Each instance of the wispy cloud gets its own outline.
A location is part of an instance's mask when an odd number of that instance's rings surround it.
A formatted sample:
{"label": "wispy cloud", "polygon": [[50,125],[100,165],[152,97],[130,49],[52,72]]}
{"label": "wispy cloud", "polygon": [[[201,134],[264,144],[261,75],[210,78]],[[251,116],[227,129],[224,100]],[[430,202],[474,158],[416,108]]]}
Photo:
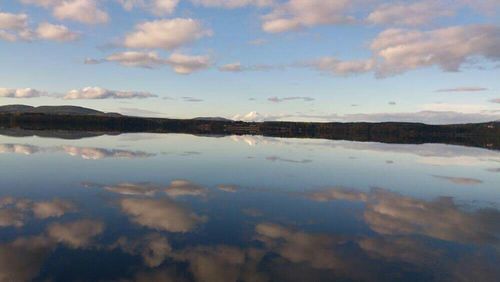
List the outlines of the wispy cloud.
{"label": "wispy cloud", "polygon": [[305,97],[296,96],[292,97],[281,97],[283,98],[276,97],[272,97],[268,98],[268,101],[275,103],[279,103],[283,102],[300,100],[306,102],[314,101],[315,99],[311,97]]}
{"label": "wispy cloud", "polygon": [[439,89],[434,92],[474,92],[487,91],[488,89],[488,88],[473,86],[461,86],[463,87],[449,88]]}

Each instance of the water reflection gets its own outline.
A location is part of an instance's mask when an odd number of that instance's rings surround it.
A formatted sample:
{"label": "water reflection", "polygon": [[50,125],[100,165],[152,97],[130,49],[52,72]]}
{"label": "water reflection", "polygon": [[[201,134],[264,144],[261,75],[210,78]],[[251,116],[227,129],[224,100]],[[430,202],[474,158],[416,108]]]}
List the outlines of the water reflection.
{"label": "water reflection", "polygon": [[110,149],[98,148],[84,147],[68,146],[68,145],[56,147],[41,147],[32,145],[20,144],[0,144],[0,153],[13,153],[27,155],[31,155],[43,152],[47,153],[54,152],[63,152],[71,156],[74,156],[89,160],[98,160],[108,158],[120,158],[124,159],[145,158],[154,156],[154,154],[138,151],[133,151]]}
{"label": "water reflection", "polygon": [[[362,281],[499,281],[500,245],[499,174],[495,173],[497,153],[486,150],[474,154],[466,148],[429,147],[369,144],[359,145],[335,141],[326,146],[323,141],[267,139],[250,140],[246,137],[217,138],[176,136],[156,136],[150,139],[103,136],[77,144],[45,139],[2,140],[2,152],[17,153],[0,155],[0,162],[13,165],[2,167],[0,182],[0,281]],[[475,159],[466,166],[441,166],[420,161],[422,157],[435,154],[453,159],[458,155]],[[109,162],[91,162],[67,157],[62,164],[58,155],[69,152],[92,159],[109,158]],[[121,160],[146,150],[154,158],[139,157],[140,162]],[[195,158],[187,158],[181,154],[160,154],[164,152],[202,152]],[[101,148],[107,155],[85,153],[85,148]],[[23,167],[30,177],[19,177],[18,167]],[[38,158],[27,158],[17,154],[38,154]],[[386,160],[394,160],[394,165],[385,165]],[[68,145],[78,149],[65,150]]]}

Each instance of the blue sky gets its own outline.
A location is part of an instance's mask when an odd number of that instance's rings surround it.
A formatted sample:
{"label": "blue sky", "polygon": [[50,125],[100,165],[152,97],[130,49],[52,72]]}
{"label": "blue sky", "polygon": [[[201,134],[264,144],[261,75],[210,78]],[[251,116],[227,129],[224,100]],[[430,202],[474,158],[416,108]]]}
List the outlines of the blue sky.
{"label": "blue sky", "polygon": [[6,0],[0,0],[0,104],[58,105],[69,104],[128,114],[185,118],[200,116],[221,116],[249,120],[379,121],[388,120],[405,120],[438,123],[476,121],[500,119],[500,6],[496,0],[419,1],[339,0]]}

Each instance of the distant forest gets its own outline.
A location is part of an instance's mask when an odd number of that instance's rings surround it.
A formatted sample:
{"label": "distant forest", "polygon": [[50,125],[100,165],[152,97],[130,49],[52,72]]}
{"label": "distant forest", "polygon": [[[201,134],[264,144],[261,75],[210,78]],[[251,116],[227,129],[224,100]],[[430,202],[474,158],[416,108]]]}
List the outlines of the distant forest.
{"label": "distant forest", "polygon": [[390,143],[415,144],[428,143],[440,143],[472,146],[500,150],[500,122],[448,125],[430,125],[419,123],[401,123],[397,122],[369,123],[362,122],[352,123],[319,123],[297,122],[264,122],[258,123],[235,121],[199,119],[174,119],[148,118],[108,115],[74,115],[31,113],[0,113],[0,128],[16,128],[30,130],[52,130],[125,133],[130,132],[173,133],[184,133],[202,135],[259,135],[276,137],[299,138],[319,138],[337,140],[366,141]]}

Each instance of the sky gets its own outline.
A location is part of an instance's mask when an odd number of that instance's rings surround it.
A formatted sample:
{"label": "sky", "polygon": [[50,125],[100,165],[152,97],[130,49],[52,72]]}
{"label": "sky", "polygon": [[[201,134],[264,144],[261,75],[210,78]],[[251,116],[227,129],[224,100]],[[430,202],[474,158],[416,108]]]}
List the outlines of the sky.
{"label": "sky", "polygon": [[306,121],[414,121],[438,124],[500,120],[500,0],[418,0],[414,1],[346,0],[0,0],[0,105],[14,104],[41,105],[75,105],[130,115],[181,118],[216,116],[248,121],[281,120]]}

